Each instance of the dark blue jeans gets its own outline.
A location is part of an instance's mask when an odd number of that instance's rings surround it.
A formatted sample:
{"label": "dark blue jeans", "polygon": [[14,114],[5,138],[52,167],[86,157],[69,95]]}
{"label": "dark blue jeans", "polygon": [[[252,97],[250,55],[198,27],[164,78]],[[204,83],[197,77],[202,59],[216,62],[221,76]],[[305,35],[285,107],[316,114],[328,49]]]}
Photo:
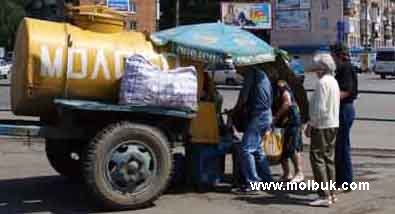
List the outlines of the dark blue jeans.
{"label": "dark blue jeans", "polygon": [[268,161],[262,150],[261,146],[262,134],[266,132],[271,127],[271,123],[272,119],[271,111],[268,111],[257,114],[251,118],[247,128],[243,136],[242,143],[241,141],[240,149],[242,172],[246,180],[248,186],[250,182],[269,182],[273,180],[272,177]]}
{"label": "dark blue jeans", "polygon": [[336,178],[337,185],[340,185],[346,182],[349,184],[353,181],[353,174],[351,156],[351,145],[350,138],[351,130],[355,116],[355,111],[353,103],[349,103],[345,104],[341,104],[340,109],[340,125],[337,137],[335,153]]}

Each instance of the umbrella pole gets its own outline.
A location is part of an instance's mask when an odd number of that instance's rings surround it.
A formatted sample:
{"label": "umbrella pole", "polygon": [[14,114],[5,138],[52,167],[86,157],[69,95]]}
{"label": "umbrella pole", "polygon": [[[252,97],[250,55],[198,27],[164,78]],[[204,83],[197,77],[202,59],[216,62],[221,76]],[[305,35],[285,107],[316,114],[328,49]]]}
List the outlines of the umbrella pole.
{"label": "umbrella pole", "polygon": [[175,25],[178,26],[179,26],[179,19],[180,13],[179,15],[180,11],[180,0],[176,0],[176,16]]}

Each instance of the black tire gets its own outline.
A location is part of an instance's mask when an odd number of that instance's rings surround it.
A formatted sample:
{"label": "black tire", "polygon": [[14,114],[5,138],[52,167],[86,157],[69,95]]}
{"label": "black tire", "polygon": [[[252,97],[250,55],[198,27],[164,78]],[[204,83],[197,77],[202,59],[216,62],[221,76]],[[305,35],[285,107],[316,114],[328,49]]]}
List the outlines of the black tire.
{"label": "black tire", "polygon": [[386,79],[386,75],[384,74],[382,74],[380,75],[381,79]]}
{"label": "black tire", "polygon": [[[173,165],[172,161],[172,157],[167,138],[158,129],[146,125],[136,124],[128,122],[121,122],[110,125],[104,129],[91,141],[87,147],[86,156],[83,161],[83,171],[86,183],[94,198],[106,208],[115,209],[136,209],[148,206],[164,192],[170,180]],[[148,175],[143,184],[138,184],[143,187],[140,189],[137,188],[127,192],[126,194],[117,189],[111,181],[111,173],[109,169],[110,163],[109,158],[123,146],[130,141],[137,142],[142,145],[154,155],[154,162],[155,173]],[[130,165],[130,159],[136,157],[132,155],[127,161]]]}
{"label": "black tire", "polygon": [[61,175],[68,177],[72,179],[79,179],[82,177],[81,164],[81,160],[76,160],[71,158],[71,153],[76,153],[80,158],[81,154],[81,149],[83,145],[82,142],[68,142],[60,140],[56,140],[46,139],[46,152],[47,158],[50,164],[54,169],[56,171]]}

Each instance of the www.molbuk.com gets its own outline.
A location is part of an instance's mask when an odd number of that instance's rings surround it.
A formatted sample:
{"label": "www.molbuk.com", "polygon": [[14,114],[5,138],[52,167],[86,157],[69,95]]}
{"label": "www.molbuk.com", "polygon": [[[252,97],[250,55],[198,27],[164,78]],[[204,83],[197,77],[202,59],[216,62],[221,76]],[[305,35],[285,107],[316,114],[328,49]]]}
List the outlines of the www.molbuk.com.
{"label": "www.molbuk.com", "polygon": [[293,191],[298,190],[305,191],[311,191],[324,190],[337,191],[342,190],[346,191],[350,190],[355,191],[355,190],[366,191],[370,190],[370,182],[353,182],[349,184],[348,183],[344,183],[337,187],[337,183],[332,181],[328,182],[316,182],[312,180],[308,180],[307,182],[295,183],[297,182],[280,183],[282,182],[250,182],[251,189],[257,191],[277,191],[275,190],[284,191]]}

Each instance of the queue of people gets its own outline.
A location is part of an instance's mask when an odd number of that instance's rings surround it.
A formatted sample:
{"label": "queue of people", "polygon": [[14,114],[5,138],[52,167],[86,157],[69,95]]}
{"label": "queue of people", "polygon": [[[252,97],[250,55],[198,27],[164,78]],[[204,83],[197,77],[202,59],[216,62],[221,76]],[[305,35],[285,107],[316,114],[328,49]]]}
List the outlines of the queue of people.
{"label": "queue of people", "polygon": [[[314,92],[310,99],[309,106],[309,119],[304,130],[305,135],[310,138],[310,163],[313,171],[314,179],[317,183],[335,181],[339,185],[353,182],[350,134],[355,114],[353,101],[357,98],[358,82],[357,77],[351,68],[347,48],[341,44],[331,45],[331,53],[319,53],[314,56],[310,71],[316,73],[318,80]],[[280,179],[281,182],[303,182],[305,178],[302,166],[303,162],[302,151],[303,146],[302,137],[303,124],[298,106],[293,92],[286,82],[282,80],[278,81],[275,88],[280,101],[279,107],[272,111],[273,98],[274,94],[272,86],[265,72],[260,68],[254,66],[253,70],[244,73],[244,83],[237,103],[231,114],[235,114],[246,107],[248,125],[247,123],[240,147],[240,163],[246,184],[234,191],[238,193],[253,193],[249,182],[269,182],[273,181],[268,160],[261,148],[262,135],[268,131],[274,126],[278,126],[284,129],[284,149],[281,161],[283,173]],[[329,206],[337,201],[336,193],[328,188],[323,188],[318,191],[318,198],[310,203],[311,206]],[[290,159],[294,169],[293,174],[289,163]]]}

